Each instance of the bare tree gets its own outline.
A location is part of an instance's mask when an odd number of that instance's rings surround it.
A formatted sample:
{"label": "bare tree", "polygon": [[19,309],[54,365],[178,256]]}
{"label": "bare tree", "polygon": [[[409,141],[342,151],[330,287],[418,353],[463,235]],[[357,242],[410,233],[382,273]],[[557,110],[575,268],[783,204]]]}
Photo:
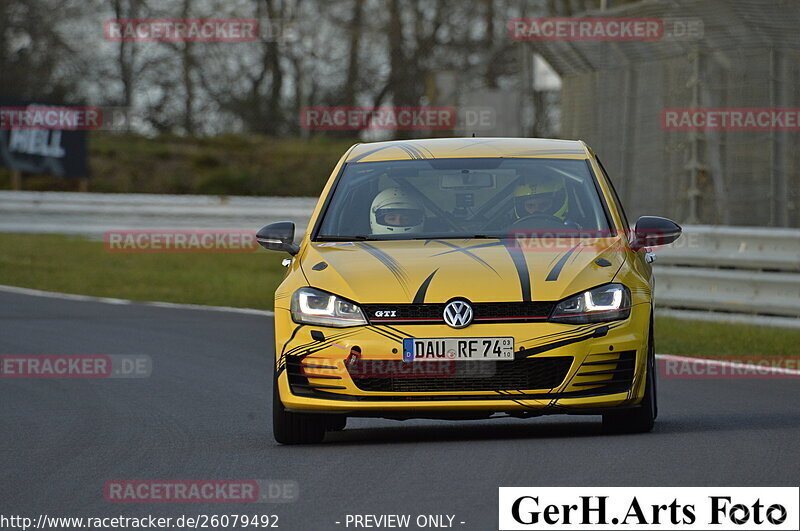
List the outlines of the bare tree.
{"label": "bare tree", "polygon": [[79,10],[54,0],[3,0],[0,4],[0,95],[24,99],[35,99],[59,101],[76,96],[76,77],[68,75],[74,68],[75,49],[58,32],[54,21],[68,21],[81,15]]}
{"label": "bare tree", "polygon": [[[440,71],[456,74],[459,94],[477,90],[510,90],[520,84],[520,44],[506,35],[507,20],[528,8],[533,16],[562,16],[600,7],[601,0],[348,0],[186,0],[168,3],[145,0],[86,0],[72,4],[57,0],[0,0],[0,93],[117,105],[134,110],[150,132],[202,135],[230,131],[254,132],[269,135],[297,134],[300,129],[298,115],[303,106],[318,105],[377,106],[385,105],[410,106],[429,104],[436,99],[435,79]],[[256,42],[238,43],[196,42],[106,42],[102,36],[102,22],[110,18],[256,18],[262,31]],[[529,94],[536,108],[551,106],[551,101]],[[71,19],[76,26],[67,31],[63,28]],[[615,6],[629,0],[607,1]],[[284,33],[291,26],[291,40]]]}
{"label": "bare tree", "polygon": [[[122,93],[120,99],[119,104],[128,109],[133,106],[133,97],[136,77],[135,75],[136,51],[136,43],[126,41],[125,39],[121,39],[118,44],[117,50],[117,63],[119,71],[119,77],[122,87]],[[112,0],[112,7],[115,19],[134,19],[139,17],[143,8],[147,9],[144,0]]]}

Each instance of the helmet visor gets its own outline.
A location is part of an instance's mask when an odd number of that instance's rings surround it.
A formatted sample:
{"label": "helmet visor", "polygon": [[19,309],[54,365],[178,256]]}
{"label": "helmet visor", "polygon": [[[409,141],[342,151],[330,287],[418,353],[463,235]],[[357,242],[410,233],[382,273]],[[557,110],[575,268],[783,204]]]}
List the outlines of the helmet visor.
{"label": "helmet visor", "polygon": [[396,227],[409,227],[421,225],[424,221],[424,215],[423,211],[416,209],[386,208],[375,210],[376,222],[381,225]]}
{"label": "helmet visor", "polygon": [[532,215],[538,213],[552,214],[556,209],[556,193],[541,193],[538,194],[519,196],[515,198],[515,208],[518,215],[521,216]]}

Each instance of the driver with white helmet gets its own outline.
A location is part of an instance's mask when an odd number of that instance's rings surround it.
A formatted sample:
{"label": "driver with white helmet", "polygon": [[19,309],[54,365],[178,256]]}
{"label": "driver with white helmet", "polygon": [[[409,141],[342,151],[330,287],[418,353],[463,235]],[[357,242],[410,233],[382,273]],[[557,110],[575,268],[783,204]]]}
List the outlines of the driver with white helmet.
{"label": "driver with white helmet", "polygon": [[420,202],[398,187],[393,187],[384,190],[377,194],[372,203],[370,210],[370,221],[372,234],[405,234],[421,232],[425,221],[425,212]]}

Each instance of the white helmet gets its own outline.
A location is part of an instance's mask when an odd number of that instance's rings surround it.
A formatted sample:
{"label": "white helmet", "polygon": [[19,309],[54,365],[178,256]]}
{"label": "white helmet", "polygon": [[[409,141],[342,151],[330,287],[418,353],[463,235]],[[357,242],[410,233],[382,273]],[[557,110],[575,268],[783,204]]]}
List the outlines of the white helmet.
{"label": "white helmet", "polygon": [[416,233],[421,231],[425,220],[424,209],[418,201],[399,188],[394,187],[386,189],[377,194],[372,203],[370,210],[370,221],[372,234],[393,234]]}

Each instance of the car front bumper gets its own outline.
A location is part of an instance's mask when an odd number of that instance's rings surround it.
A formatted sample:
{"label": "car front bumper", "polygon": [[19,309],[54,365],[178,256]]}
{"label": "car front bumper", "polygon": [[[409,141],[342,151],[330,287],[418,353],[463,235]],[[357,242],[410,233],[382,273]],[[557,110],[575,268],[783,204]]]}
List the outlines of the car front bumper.
{"label": "car front bumper", "polygon": [[[632,306],[630,317],[623,321],[585,325],[571,325],[552,323],[507,323],[475,324],[463,329],[455,329],[442,325],[368,326],[340,329],[293,323],[288,310],[277,308],[275,314],[277,384],[281,401],[287,409],[298,412],[335,413],[364,416],[409,417],[485,414],[505,412],[513,414],[590,413],[638,405],[643,395],[651,305],[644,303]],[[494,364],[492,368],[465,378],[457,369],[443,375],[419,377],[402,373],[407,365],[420,362],[402,362],[402,337],[514,337],[516,361],[481,362],[460,362],[474,364]],[[530,369],[535,376],[546,372],[547,377],[531,377],[532,387],[520,387],[520,380],[512,378],[516,367]],[[367,373],[355,371],[345,362],[353,350],[360,350],[359,361],[373,368]]]}

